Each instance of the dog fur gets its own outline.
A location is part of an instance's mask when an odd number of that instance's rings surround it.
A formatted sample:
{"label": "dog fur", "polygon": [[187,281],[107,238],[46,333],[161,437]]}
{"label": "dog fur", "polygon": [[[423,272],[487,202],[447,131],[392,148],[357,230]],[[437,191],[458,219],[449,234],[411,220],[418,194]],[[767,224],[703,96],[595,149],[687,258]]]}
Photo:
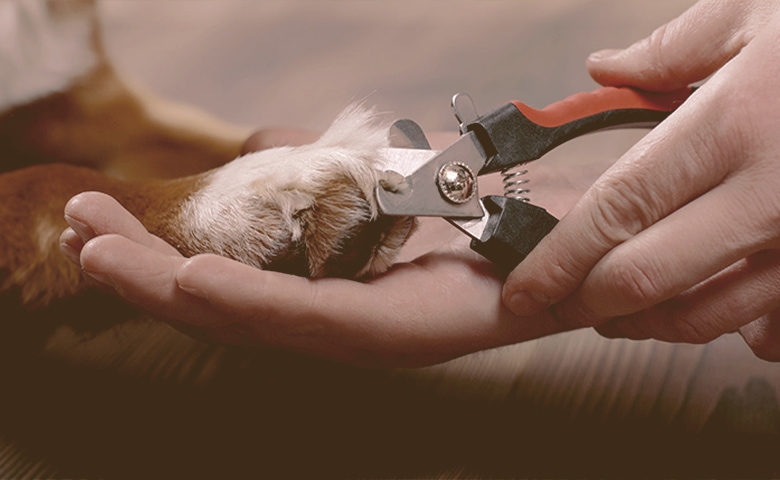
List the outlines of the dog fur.
{"label": "dog fur", "polygon": [[365,277],[385,271],[414,228],[414,219],[379,216],[372,191],[381,179],[382,154],[387,145],[387,124],[359,104],[346,109],[317,141],[305,146],[271,148],[239,156],[246,132],[131,88],[117,76],[101,47],[94,2],[87,0],[0,1],[0,109],[0,222],[5,226],[0,237],[0,304],[15,320],[26,318],[28,312],[56,308],[78,299],[97,300],[82,273],[59,252],[58,237],[66,226],[62,213],[67,200],[82,191],[100,191],[110,194],[139,219],[149,231],[175,246],[185,257],[204,252],[217,253],[257,267],[310,276]]}

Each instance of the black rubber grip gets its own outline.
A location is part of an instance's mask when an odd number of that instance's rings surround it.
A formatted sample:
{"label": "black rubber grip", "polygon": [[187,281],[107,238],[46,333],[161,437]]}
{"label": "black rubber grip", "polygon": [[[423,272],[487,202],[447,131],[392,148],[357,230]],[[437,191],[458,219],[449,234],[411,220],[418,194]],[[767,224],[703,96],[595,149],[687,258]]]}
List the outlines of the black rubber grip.
{"label": "black rubber grip", "polygon": [[485,150],[488,158],[479,175],[498,171],[537,159],[556,147],[570,140],[588,133],[620,127],[648,127],[656,125],[668,116],[669,112],[640,109],[613,110],[602,112],[555,127],[545,127],[532,122],[512,104],[508,104],[487,114],[468,126],[469,130],[474,132]]}
{"label": "black rubber grip", "polygon": [[489,196],[482,199],[484,205],[489,217],[485,230],[480,240],[472,239],[471,248],[493,262],[501,273],[505,275],[512,271],[558,223],[557,219],[541,207],[517,199],[501,196]]}

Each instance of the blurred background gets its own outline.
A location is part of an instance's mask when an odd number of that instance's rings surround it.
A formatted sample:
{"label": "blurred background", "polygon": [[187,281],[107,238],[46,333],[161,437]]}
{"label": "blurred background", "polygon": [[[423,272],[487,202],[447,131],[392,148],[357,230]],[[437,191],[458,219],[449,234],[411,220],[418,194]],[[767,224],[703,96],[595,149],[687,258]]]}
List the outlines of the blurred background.
{"label": "blurred background", "polygon": [[[279,352],[222,351],[198,345],[195,355],[181,356],[170,345],[156,345],[142,338],[125,341],[118,371],[45,363],[30,367],[40,375],[16,379],[19,419],[2,421],[0,471],[12,477],[174,478],[178,477],[339,478],[768,477],[780,474],[778,452],[780,368],[755,359],[735,334],[705,345],[683,345],[603,339],[591,331],[578,331],[465,357],[439,366],[415,370],[366,371]],[[99,4],[107,51],[121,74],[165,97],[199,107],[224,120],[250,128],[286,125],[322,131],[348,103],[359,99],[397,116],[413,118],[427,131],[456,129],[448,103],[455,92],[469,92],[482,113],[514,98],[539,108],[575,92],[597,88],[583,67],[588,53],[600,49],[626,46],[683,12],[692,0],[623,1],[619,0],[362,1],[106,0]],[[642,133],[611,132],[581,139],[554,152],[545,161],[616,160]],[[222,368],[203,377],[192,373],[209,366],[200,359],[217,351]],[[167,352],[163,362],[144,363],[146,351]]]}
{"label": "blurred background", "polygon": [[426,130],[456,128],[448,106],[452,94],[462,91],[470,93],[482,112],[514,98],[539,108],[574,92],[596,88],[584,68],[585,57],[594,50],[627,46],[685,10],[693,1],[680,0],[632,1],[560,0],[532,1],[510,0],[417,0],[410,2],[345,0],[331,1],[247,1],[171,0],[153,3],[130,0],[110,0],[100,4],[108,51],[122,72],[141,81],[166,97],[197,105],[232,122],[254,126],[283,124],[322,130],[348,102],[365,99],[385,111],[416,119]]}

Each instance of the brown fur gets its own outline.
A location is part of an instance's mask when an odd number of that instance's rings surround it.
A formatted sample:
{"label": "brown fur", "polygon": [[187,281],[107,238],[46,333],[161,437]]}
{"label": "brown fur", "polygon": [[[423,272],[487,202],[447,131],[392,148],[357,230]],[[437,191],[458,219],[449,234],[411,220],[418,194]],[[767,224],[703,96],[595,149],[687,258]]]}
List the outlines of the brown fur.
{"label": "brown fur", "polygon": [[[243,131],[230,129],[213,120],[192,124],[174,108],[136,93],[120,80],[102,52],[96,33],[93,40],[100,59],[99,65],[65,89],[0,113],[0,223],[5,227],[0,235],[0,311],[8,312],[9,323],[0,326],[0,337],[12,342],[25,329],[41,333],[32,336],[42,342],[51,324],[81,325],[92,331],[98,325],[109,326],[134,315],[125,307],[92,288],[83,274],[58,251],[59,235],[67,226],[63,216],[64,205],[72,196],[85,191],[100,191],[111,195],[141,221],[148,230],[174,246],[185,256],[212,251],[206,238],[181,231],[177,216],[186,200],[203,182],[207,171],[234,159],[241,151]],[[378,251],[396,251],[412,231],[412,218],[371,218],[371,205],[348,174],[336,172],[323,178],[313,205],[294,214],[301,222],[303,234],[299,240],[273,237],[273,223],[281,215],[274,204],[250,205],[260,218],[267,214],[267,231],[249,237],[258,239],[266,259],[257,266],[301,275],[354,277]],[[48,8],[65,9],[91,8],[93,2],[76,0],[62,4],[53,1]],[[239,251],[216,252],[239,259]],[[259,136],[254,136],[250,141],[257,147]],[[230,247],[240,251],[241,244]]]}
{"label": "brown fur", "polygon": [[110,66],[105,64],[87,75],[70,89],[0,113],[0,170],[10,170],[29,165],[59,162],[84,166],[127,178],[141,178],[154,177],[169,178],[201,172],[229,161],[240,153],[242,142],[236,138],[218,136],[206,130],[194,130],[162,123],[149,118],[142,99],[133,94],[121,81]]}
{"label": "brown fur", "polygon": [[176,206],[181,204],[196,183],[194,179],[167,181],[133,182],[117,179],[87,168],[61,164],[34,166],[0,175],[0,223],[9,226],[0,237],[0,292],[13,288],[19,288],[21,303],[32,307],[48,305],[53,301],[78,293],[85,288],[86,283],[77,266],[73,265],[58,251],[58,236],[67,226],[62,213],[67,200],[78,193],[90,190],[101,191],[112,195],[134,214],[154,233],[166,238],[173,238],[168,222],[174,215]]}

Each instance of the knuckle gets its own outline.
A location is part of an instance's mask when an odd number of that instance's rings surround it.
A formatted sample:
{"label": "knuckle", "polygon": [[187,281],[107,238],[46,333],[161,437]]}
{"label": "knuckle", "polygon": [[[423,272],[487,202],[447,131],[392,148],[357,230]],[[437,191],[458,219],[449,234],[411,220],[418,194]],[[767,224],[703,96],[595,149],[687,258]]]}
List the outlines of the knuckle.
{"label": "knuckle", "polygon": [[713,341],[724,333],[720,331],[714,326],[705,321],[701,321],[701,319],[685,315],[677,315],[668,319],[669,331],[670,338],[658,338],[664,340],[694,344],[704,344]]}
{"label": "knuckle", "polygon": [[530,277],[525,279],[523,285],[515,284],[513,292],[522,290],[530,293],[535,300],[540,304],[545,304],[549,305],[560,300],[582,281],[583,276],[583,272],[574,271],[573,264],[556,260],[551,260],[545,267],[544,275]]}
{"label": "knuckle", "polygon": [[531,254],[537,254],[531,259],[531,255],[513,271],[506,280],[503,295],[504,301],[509,302],[514,294],[524,292],[530,295],[540,309],[561,300],[579,285],[585,277],[590,266],[573,257],[571,251],[554,248],[550,249],[539,248]]}
{"label": "knuckle", "polygon": [[638,77],[645,86],[650,87],[654,90],[671,90],[689,85],[691,74],[691,69],[696,67],[695,62],[681,61],[681,41],[683,37],[681,33],[691,29],[688,21],[682,17],[677,20],[660,26],[647,37],[635,43],[632,47],[638,55],[634,55],[643,60],[639,67]]}
{"label": "knuckle", "polygon": [[673,68],[668,64],[669,50],[678,47],[674,33],[674,26],[671,24],[665,24],[653,31],[650,36],[646,38],[644,46],[649,56],[649,65],[644,73],[646,77],[650,77],[661,83],[657,87],[664,88],[674,88],[685,83],[680,77],[679,73],[679,68]]}
{"label": "knuckle", "polygon": [[595,230],[595,234],[610,247],[624,242],[641,231],[653,222],[649,210],[651,205],[645,198],[642,191],[642,182],[613,178],[607,178],[602,182],[595,186],[592,191],[594,208],[590,210],[590,223]]}
{"label": "knuckle", "polygon": [[702,310],[697,302],[690,303],[680,296],[666,302],[658,308],[650,311],[655,321],[651,324],[651,331],[652,337],[662,341],[681,342],[693,344],[706,344],[733,329],[724,326],[722,321],[707,310]]}
{"label": "knuckle", "polygon": [[573,263],[557,260],[553,260],[548,265],[548,277],[554,280],[554,285],[548,292],[541,292],[544,294],[550,296],[555,292],[561,291],[561,289],[565,289],[568,291],[570,285],[575,285],[581,281],[583,272],[576,270]]}
{"label": "knuckle", "polygon": [[606,267],[607,273],[602,276],[606,279],[603,291],[613,292],[614,298],[619,299],[619,303],[623,305],[621,314],[633,313],[652,305],[663,299],[665,292],[660,279],[651,262],[645,261],[643,256],[637,255],[630,258],[623,258]]}

